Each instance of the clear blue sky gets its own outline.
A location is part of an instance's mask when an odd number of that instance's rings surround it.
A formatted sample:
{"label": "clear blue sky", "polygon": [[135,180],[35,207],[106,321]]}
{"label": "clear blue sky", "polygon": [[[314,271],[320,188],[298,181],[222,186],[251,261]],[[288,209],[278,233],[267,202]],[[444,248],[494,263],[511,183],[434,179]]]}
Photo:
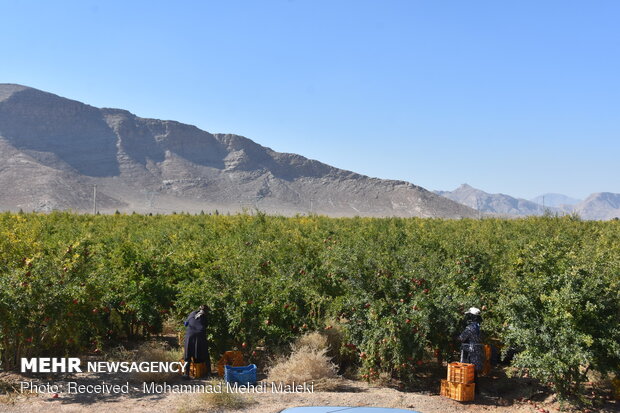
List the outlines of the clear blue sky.
{"label": "clear blue sky", "polygon": [[139,116],[172,119],[196,125],[208,131],[241,134],[275,150],[298,153],[339,167],[377,177],[407,180],[430,189],[452,189],[465,182],[489,192],[501,192],[528,198],[547,192],[558,192],[579,198],[598,191],[620,192],[620,1],[439,1],[341,0],[241,1],[56,1],[0,0],[0,82],[24,84],[98,106],[126,108]]}

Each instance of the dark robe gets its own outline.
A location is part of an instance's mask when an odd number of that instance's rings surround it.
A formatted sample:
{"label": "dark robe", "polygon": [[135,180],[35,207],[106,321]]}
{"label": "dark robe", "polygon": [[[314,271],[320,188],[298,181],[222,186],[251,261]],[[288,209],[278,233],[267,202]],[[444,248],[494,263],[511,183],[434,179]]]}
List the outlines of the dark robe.
{"label": "dark robe", "polygon": [[475,364],[475,372],[482,372],[484,365],[484,349],[481,340],[480,324],[477,322],[469,322],[467,326],[458,339],[463,343],[462,345],[461,362]]}
{"label": "dark robe", "polygon": [[[193,311],[188,317],[185,323],[186,329],[184,344],[184,361],[188,362],[193,361],[197,363],[206,363],[207,371],[210,375],[211,368],[208,345],[206,334],[207,319],[206,314],[202,314],[200,317],[196,318],[197,311]],[[185,371],[189,373],[189,364]]]}

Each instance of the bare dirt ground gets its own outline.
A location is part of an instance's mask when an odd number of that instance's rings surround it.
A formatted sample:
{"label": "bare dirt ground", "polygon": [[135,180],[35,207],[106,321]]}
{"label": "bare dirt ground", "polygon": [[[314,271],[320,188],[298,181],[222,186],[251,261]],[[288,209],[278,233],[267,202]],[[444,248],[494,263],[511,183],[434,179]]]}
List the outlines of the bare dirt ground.
{"label": "bare dirt ground", "polygon": [[[414,410],[424,413],[457,412],[542,412],[560,412],[560,407],[553,396],[542,392],[530,381],[517,382],[504,377],[499,373],[481,379],[480,385],[482,390],[475,402],[460,403],[438,395],[439,382],[434,390],[423,390],[424,383],[420,383],[421,389],[400,390],[392,387],[376,387],[363,382],[342,379],[330,392],[317,389],[313,392],[292,394],[278,393],[266,393],[234,396],[235,400],[245,402],[237,411],[252,413],[278,412],[288,407],[320,405],[337,406],[363,406],[388,407]],[[51,393],[10,393],[0,396],[0,412],[87,412],[91,413],[120,412],[140,413],[153,412],[188,413],[234,411],[229,407],[219,407],[206,401],[203,394],[193,393],[177,393],[144,394],[141,383],[131,381],[129,377],[115,376],[112,381],[109,376],[80,375],[72,377],[36,379],[2,373],[0,379],[6,392],[8,383],[18,390],[21,380],[36,380],[41,383],[51,382],[64,385],[69,381],[76,381],[80,384],[98,384],[102,382],[124,384],[129,379],[129,394],[71,394],[61,391],[55,399]],[[605,407],[594,411],[603,412],[620,411],[617,402],[609,401]],[[169,384],[206,384],[204,380],[183,381],[176,379]]]}

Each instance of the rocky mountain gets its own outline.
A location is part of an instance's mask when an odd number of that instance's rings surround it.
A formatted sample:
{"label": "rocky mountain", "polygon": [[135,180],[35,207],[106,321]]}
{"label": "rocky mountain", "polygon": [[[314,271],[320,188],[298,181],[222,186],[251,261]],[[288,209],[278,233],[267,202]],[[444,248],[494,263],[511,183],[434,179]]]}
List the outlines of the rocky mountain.
{"label": "rocky mountain", "polygon": [[523,199],[516,198],[503,194],[490,194],[466,184],[463,184],[452,191],[435,191],[435,193],[484,213],[499,215],[523,216],[530,215],[544,215],[545,209],[554,212],[560,212],[553,208],[547,208],[543,209],[542,205]]}
{"label": "rocky mountain", "polygon": [[536,197],[530,200],[535,203],[549,207],[565,208],[575,205],[582,201],[562,194],[551,193],[547,193]]}
{"label": "rocky mountain", "polygon": [[212,134],[193,126],[173,121],[140,118],[125,110],[98,108],[31,88],[10,84],[0,84],[0,210],[49,211],[59,209],[91,211],[96,186],[96,204],[99,212],[125,211],[169,213],[173,211],[199,212],[206,211],[235,212],[246,208],[281,214],[314,213],[336,216],[412,216],[457,218],[478,216],[476,211],[407,182],[372,178],[333,167],[295,154],[279,153],[240,136],[229,134]]}
{"label": "rocky mountain", "polygon": [[605,192],[592,194],[585,200],[574,206],[574,212],[584,219],[595,220],[607,220],[616,218],[620,218],[620,194]]}

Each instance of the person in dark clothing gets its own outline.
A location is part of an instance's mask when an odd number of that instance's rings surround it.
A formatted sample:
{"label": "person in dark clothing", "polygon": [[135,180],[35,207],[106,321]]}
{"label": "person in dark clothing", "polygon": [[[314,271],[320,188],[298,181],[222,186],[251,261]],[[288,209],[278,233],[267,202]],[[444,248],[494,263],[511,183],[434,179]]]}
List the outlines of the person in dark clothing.
{"label": "person in dark clothing", "polygon": [[206,336],[207,318],[208,307],[202,304],[199,309],[190,313],[185,323],[186,329],[184,344],[184,361],[188,363],[185,372],[184,377],[189,379],[190,366],[189,364],[192,360],[196,363],[206,363],[207,376],[211,374],[211,367],[208,344]]}
{"label": "person in dark clothing", "polygon": [[472,307],[465,313],[467,325],[463,332],[459,335],[458,339],[462,342],[461,349],[461,362],[474,364],[474,380],[476,393],[479,393],[478,378],[478,374],[484,369],[484,349],[481,340],[481,335],[480,326],[482,319],[479,308]]}

